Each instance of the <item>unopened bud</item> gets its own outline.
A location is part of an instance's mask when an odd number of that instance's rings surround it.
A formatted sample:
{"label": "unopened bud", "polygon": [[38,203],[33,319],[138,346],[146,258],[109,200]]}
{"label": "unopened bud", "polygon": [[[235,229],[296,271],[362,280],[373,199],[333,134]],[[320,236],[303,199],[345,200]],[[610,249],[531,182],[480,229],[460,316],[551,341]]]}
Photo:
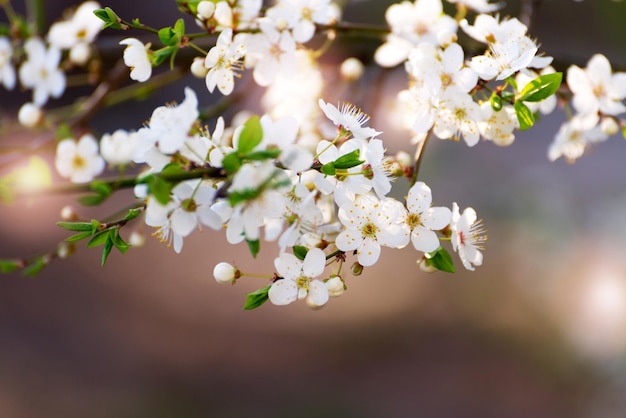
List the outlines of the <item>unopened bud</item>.
{"label": "unopened bud", "polygon": [[328,290],[330,297],[339,297],[344,293],[345,289],[345,284],[340,276],[335,275],[326,281],[325,284]]}
{"label": "unopened bud", "polygon": [[74,46],[70,49],[69,58],[72,63],[79,65],[85,65],[89,59],[91,55],[91,50],[89,44],[85,43],[79,43]]}
{"label": "unopened bud", "polygon": [[197,17],[202,20],[207,20],[212,18],[214,14],[216,9],[215,4],[211,1],[201,1],[197,6]]}
{"label": "unopened bud", "polygon": [[64,243],[60,245],[59,246],[56,252],[58,257],[62,259],[66,259],[67,258],[74,252],[75,248],[73,244]]}
{"label": "unopened bud", "polygon": [[18,113],[18,119],[21,124],[26,127],[31,128],[35,127],[42,121],[43,113],[39,107],[32,103],[25,103],[20,109]]}
{"label": "unopened bud", "polygon": [[352,82],[358,80],[362,76],[364,71],[364,67],[361,61],[355,57],[351,57],[343,61],[340,67],[340,73],[343,79],[347,81]]}
{"label": "unopened bud", "polygon": [[195,77],[200,78],[205,78],[208,73],[209,69],[205,67],[204,63],[205,59],[201,57],[196,57],[193,61],[190,68],[191,72]]}
{"label": "unopened bud", "polygon": [[67,205],[62,208],[60,214],[61,218],[65,221],[75,221],[78,219],[78,215],[74,208],[71,206]]}
{"label": "unopened bud", "polygon": [[411,156],[408,152],[404,151],[400,151],[395,155],[396,160],[403,168],[407,168],[411,166],[413,162]]}
{"label": "unopened bud", "polygon": [[429,260],[424,257],[424,258],[421,259],[417,261],[421,270],[424,272],[428,273],[432,273],[438,270],[431,264]]}
{"label": "unopened bud", "polygon": [[616,135],[619,131],[619,127],[615,119],[611,117],[605,117],[601,120],[600,127],[602,131],[602,132],[610,136]]}
{"label": "unopened bud", "polygon": [[240,273],[238,269],[230,264],[225,262],[220,262],[214,267],[213,274],[216,281],[223,284],[232,283],[238,278],[240,277]]}
{"label": "unopened bud", "polygon": [[145,245],[146,240],[145,235],[141,232],[137,230],[133,230],[135,231],[132,231],[128,239],[130,245],[134,247],[141,247]]}

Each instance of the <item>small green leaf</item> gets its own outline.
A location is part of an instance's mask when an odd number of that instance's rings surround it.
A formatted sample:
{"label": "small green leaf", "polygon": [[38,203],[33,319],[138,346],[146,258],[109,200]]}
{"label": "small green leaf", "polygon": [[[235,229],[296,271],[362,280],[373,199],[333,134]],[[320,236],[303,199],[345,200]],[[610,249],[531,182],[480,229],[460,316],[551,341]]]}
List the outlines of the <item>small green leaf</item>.
{"label": "small green leaf", "polygon": [[502,108],[502,99],[498,94],[494,92],[491,96],[490,99],[490,104],[493,110],[497,112],[501,110]]}
{"label": "small green leaf", "polygon": [[149,54],[150,59],[153,66],[157,66],[161,64],[171,56],[178,48],[172,47],[166,47],[155,51]]}
{"label": "small green leaf", "polygon": [[93,180],[89,185],[90,189],[95,192],[101,195],[109,196],[112,192],[112,190],[111,186],[107,183],[102,181],[97,180]]}
{"label": "small green leaf", "polygon": [[109,196],[96,194],[94,195],[88,195],[82,196],[77,199],[80,204],[84,206],[96,206],[103,202]]}
{"label": "small green leaf", "polygon": [[55,224],[67,230],[72,231],[91,231],[92,229],[92,223],[90,222],[64,222],[60,221]]}
{"label": "small green leaf", "polygon": [[110,230],[106,230],[99,232],[93,236],[93,238],[88,242],[87,247],[90,248],[105,244],[109,239],[110,241],[110,233],[112,230],[108,229]]}
{"label": "small green leaf", "polygon": [[360,152],[357,148],[351,152],[340,157],[334,161],[334,167],[337,169],[348,169],[359,165],[363,163],[364,161],[359,160]]}
{"label": "small green leaf", "polygon": [[268,293],[271,285],[269,285],[264,287],[253,292],[247,294],[246,302],[243,308],[245,310],[250,310],[255,309],[259,307],[265,303],[268,299]]}
{"label": "small green leaf", "polygon": [[232,174],[236,173],[242,165],[242,159],[238,156],[236,152],[231,152],[233,153],[228,154],[223,158],[222,165],[224,169],[225,169],[227,173]]}
{"label": "small green leaf", "polygon": [[98,230],[99,231],[103,228],[101,223],[95,219],[92,219],[91,222],[92,227],[91,230],[91,234],[95,234]]}
{"label": "small green leaf", "polygon": [[102,256],[101,265],[103,268],[109,255],[113,247],[113,241],[112,241],[110,236],[109,236],[104,245]]}
{"label": "small green leaf", "polygon": [[98,9],[94,10],[94,14],[99,18],[104,21],[104,25],[103,25],[102,29],[110,28],[115,29],[122,29],[121,23],[120,25],[121,20],[113,10],[109,7],[105,7],[104,9]]}
{"label": "small green leaf", "polygon": [[452,273],[456,272],[455,270],[452,259],[449,253],[443,247],[439,247],[438,249],[430,253],[425,254],[428,263],[432,266],[441,271]]}
{"label": "small green leaf", "polygon": [[271,148],[271,149],[256,151],[245,155],[245,159],[253,161],[260,161],[269,159],[273,159],[277,157],[281,154],[281,150],[277,148]]}
{"label": "small green leaf", "polygon": [[27,276],[34,276],[38,274],[47,264],[47,259],[42,256],[40,257],[39,257],[33,262],[27,266],[22,270],[22,275]]}
{"label": "small green leaf", "polygon": [[67,123],[61,123],[55,132],[54,136],[57,141],[59,141],[73,138],[73,134],[70,127]]}
{"label": "small green leaf", "polygon": [[169,202],[172,184],[168,182],[161,177],[157,175],[153,175],[147,179],[148,188],[149,194],[153,196],[161,205],[165,205]]}
{"label": "small green leaf", "polygon": [[76,242],[86,238],[92,235],[91,231],[86,231],[71,236],[65,239],[67,240],[64,241],[71,242]]}
{"label": "small green leaf", "polygon": [[178,44],[180,40],[177,35],[175,31],[170,27],[164,27],[158,31],[158,36],[162,43],[167,46],[173,46]]}
{"label": "small green leaf", "polygon": [[185,33],[185,23],[183,19],[179,18],[176,22],[174,26],[174,31],[179,38],[183,37]]}
{"label": "small green leaf", "polygon": [[256,257],[260,250],[260,242],[257,238],[257,240],[250,240],[246,239],[249,249],[253,257],[256,258]]}
{"label": "small green leaf", "polygon": [[557,91],[561,84],[563,75],[560,71],[555,73],[542,75],[527,84],[520,93],[520,96],[518,100],[530,102],[537,102],[546,99]]}
{"label": "small green leaf", "polygon": [[294,246],[292,247],[294,255],[300,260],[304,260],[308,251],[308,249],[306,247],[302,246]]}
{"label": "small green leaf", "polygon": [[238,139],[237,150],[240,155],[244,156],[253,150],[263,139],[263,132],[259,117],[255,115],[248,119],[241,132]]}
{"label": "small green leaf", "polygon": [[115,228],[111,230],[110,236],[112,243],[122,254],[126,253],[129,248],[129,244],[125,242],[121,236],[119,234],[119,228]]}
{"label": "small green leaf", "polygon": [[515,111],[520,125],[520,130],[526,130],[533,126],[535,119],[533,114],[527,106],[523,102],[518,100],[514,104]]}
{"label": "small green leaf", "polygon": [[133,208],[135,209],[130,209],[127,214],[124,218],[125,221],[128,221],[133,219],[137,217],[142,213],[142,209],[140,208]]}
{"label": "small green leaf", "polygon": [[331,176],[335,176],[336,174],[336,169],[333,161],[328,163],[323,165],[320,169],[321,172],[326,175]]}
{"label": "small green leaf", "polygon": [[2,259],[4,260],[0,260],[0,272],[3,273],[10,273],[19,269],[23,267],[23,261],[18,259]]}

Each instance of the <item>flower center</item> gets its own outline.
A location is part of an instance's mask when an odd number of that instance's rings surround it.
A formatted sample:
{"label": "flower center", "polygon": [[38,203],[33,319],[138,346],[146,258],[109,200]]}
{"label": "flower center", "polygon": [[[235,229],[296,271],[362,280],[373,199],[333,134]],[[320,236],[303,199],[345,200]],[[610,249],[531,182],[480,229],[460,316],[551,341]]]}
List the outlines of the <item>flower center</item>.
{"label": "flower center", "polygon": [[415,213],[410,213],[407,217],[407,223],[412,231],[416,226],[422,226],[422,222],[419,214]]}
{"label": "flower center", "polygon": [[184,199],[181,203],[181,208],[186,211],[189,212],[195,212],[197,208],[197,204],[195,202],[192,198]]}
{"label": "flower center", "polygon": [[296,284],[299,289],[303,289],[307,291],[308,292],[309,290],[310,280],[308,277],[304,276],[300,276],[300,277],[296,279]]}
{"label": "flower center", "polygon": [[72,165],[75,170],[78,170],[83,169],[87,166],[87,162],[86,161],[83,157],[79,155],[75,155],[72,160]]}
{"label": "flower center", "polygon": [[365,238],[376,238],[376,235],[379,230],[379,228],[374,224],[370,222],[364,225],[361,229],[362,237]]}

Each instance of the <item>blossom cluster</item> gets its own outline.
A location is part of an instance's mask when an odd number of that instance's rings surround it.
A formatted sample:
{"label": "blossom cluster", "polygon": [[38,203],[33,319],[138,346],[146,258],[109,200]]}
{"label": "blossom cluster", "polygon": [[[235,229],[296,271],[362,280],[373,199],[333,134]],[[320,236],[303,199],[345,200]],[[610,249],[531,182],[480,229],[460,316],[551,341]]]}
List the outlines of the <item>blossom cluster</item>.
{"label": "blossom cluster", "polygon": [[[265,8],[261,0],[234,0],[177,1],[180,10],[194,18],[197,33],[188,31],[182,18],[170,27],[154,29],[136,19],[128,21],[94,1],[86,1],[53,25],[45,36],[27,28],[0,35],[0,84],[12,91],[19,80],[22,88],[32,90],[32,101],[22,106],[17,117],[23,126],[58,128],[55,164],[58,174],[72,183],[86,183],[93,195],[82,201],[97,205],[120,187],[133,187],[137,205],[123,219],[107,223],[79,221],[73,212],[59,225],[77,234],[67,240],[72,243],[89,237],[89,246],[103,245],[103,264],[113,247],[124,253],[129,247],[118,231],[140,214],[157,237],[179,253],[187,236],[201,229],[223,230],[230,244],[246,243],[255,257],[262,244],[275,243],[275,269],[266,286],[248,295],[247,308],[254,308],[267,300],[281,306],[302,299],[315,308],[344,293],[348,274],[357,275],[380,260],[383,248],[399,249],[411,245],[419,254],[416,258],[423,271],[454,271],[452,258],[444,246],[447,241],[468,271],[482,264],[486,232],[473,207],[434,206],[431,189],[417,174],[428,138],[460,141],[472,148],[482,139],[503,147],[514,143],[516,132],[533,127],[537,113],[548,114],[560,104],[570,112],[547,152],[552,161],[562,156],[571,162],[582,155],[587,147],[617,133],[624,122],[618,118],[626,111],[626,73],[614,73],[606,56],[594,55],[584,69],[572,64],[563,78],[520,19],[497,15],[503,4],[482,0],[448,0],[458,11],[454,17],[445,13],[443,0],[406,0],[390,6],[384,15],[388,26],[372,58],[377,65],[387,68],[403,65],[407,78],[406,88],[398,93],[398,103],[416,150],[414,159],[405,152],[389,155],[381,132],[367,125],[371,118],[353,103],[327,103],[320,58],[333,43],[341,26],[341,8],[330,0],[277,0]],[[119,43],[119,55],[134,82],[158,85],[152,69],[165,63],[176,64],[178,51],[187,47],[198,53],[184,68],[206,82],[205,94],[232,95],[243,72],[251,71],[254,82],[264,90],[259,117],[243,110],[229,123],[218,115],[210,130],[199,109],[201,95],[187,86],[181,103],[156,107],[147,121],[135,131],[116,127],[103,134],[91,132],[84,122],[68,126],[42,112],[50,98],[58,98],[66,91],[68,71],[80,70],[103,82],[96,40],[103,28],[142,31],[154,37],[126,36]],[[235,283],[248,274],[228,262],[217,263],[213,275],[219,283]],[[363,75],[363,63],[349,57],[338,70],[347,84]],[[129,181],[98,179],[108,168],[129,168],[138,174]],[[404,177],[410,181],[403,200],[391,196],[395,178]],[[459,30],[482,46],[479,52],[466,50],[460,42]],[[197,40],[209,41],[208,48]]]}

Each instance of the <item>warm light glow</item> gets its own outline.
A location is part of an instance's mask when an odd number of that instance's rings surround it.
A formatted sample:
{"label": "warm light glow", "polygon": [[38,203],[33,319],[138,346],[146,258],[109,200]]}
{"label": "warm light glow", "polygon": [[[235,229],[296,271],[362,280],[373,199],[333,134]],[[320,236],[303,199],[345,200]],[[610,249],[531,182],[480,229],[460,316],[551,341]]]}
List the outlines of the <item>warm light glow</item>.
{"label": "warm light glow", "polygon": [[39,157],[34,156],[30,158],[28,165],[17,169],[12,174],[14,188],[18,191],[24,193],[32,193],[46,188],[51,185],[51,173],[46,161]]}

